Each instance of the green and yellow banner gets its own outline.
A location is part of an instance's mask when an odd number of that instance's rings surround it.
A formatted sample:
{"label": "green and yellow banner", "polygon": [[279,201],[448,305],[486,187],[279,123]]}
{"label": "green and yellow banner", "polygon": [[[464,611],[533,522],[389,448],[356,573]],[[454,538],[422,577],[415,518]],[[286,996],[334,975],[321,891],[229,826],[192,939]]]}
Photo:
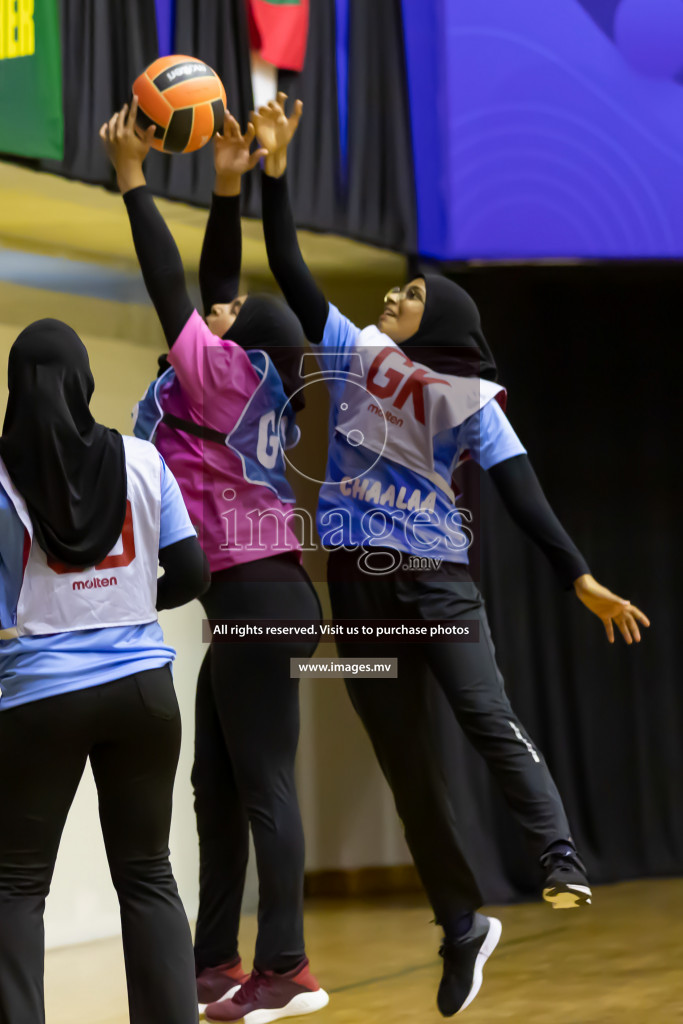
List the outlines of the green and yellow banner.
{"label": "green and yellow banner", "polygon": [[63,121],[61,55],[57,0],[0,0],[0,153],[27,157],[63,159]]}

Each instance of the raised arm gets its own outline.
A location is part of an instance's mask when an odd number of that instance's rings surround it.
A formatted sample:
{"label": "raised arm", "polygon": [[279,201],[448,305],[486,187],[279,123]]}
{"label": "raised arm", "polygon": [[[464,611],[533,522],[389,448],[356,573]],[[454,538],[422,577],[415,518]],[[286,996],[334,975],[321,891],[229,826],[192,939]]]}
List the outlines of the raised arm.
{"label": "raised arm", "polygon": [[255,126],[250,123],[243,135],[235,118],[226,110],[223,132],[214,136],[214,163],[216,175],[209,217],[205,233],[199,269],[199,278],[204,311],[207,315],[214,303],[229,303],[238,295],[242,246],[240,211],[241,176],[253,169],[261,158],[267,156],[266,149],[258,149],[252,153],[250,148],[255,136]]}
{"label": "raised arm", "polygon": [[130,222],[134,244],[147,291],[159,317],[169,348],[173,345],[194,310],[187,290],[182,262],[176,244],[147,187],[143,167],[144,161],[149,151],[154,130],[153,125],[143,134],[135,126],[138,99],[134,98],[130,108],[126,105],[102,126],[99,133],[109,157],[116,171],[118,185],[124,199]]}
{"label": "raised arm", "polygon": [[555,514],[544,493],[527,455],[520,454],[493,465],[488,471],[512,519],[540,549],[545,554],[563,585],[567,587],[572,586],[579,600],[602,621],[610,644],[614,642],[614,623],[618,627],[628,645],[641,639],[638,623],[649,627],[649,620],[638,608],[601,585],[591,574],[587,563]]}
{"label": "raised arm", "polygon": [[290,203],[285,173],[287,162],[287,148],[297,129],[303,108],[300,100],[296,103],[291,117],[287,119],[284,108],[287,94],[278,93],[278,98],[252,115],[258,141],[267,151],[262,178],[262,215],[266,246],[270,268],[288,303],[298,318],[309,341],[316,344],[322,340],[328,313],[328,302],[312,276],[301,254]]}

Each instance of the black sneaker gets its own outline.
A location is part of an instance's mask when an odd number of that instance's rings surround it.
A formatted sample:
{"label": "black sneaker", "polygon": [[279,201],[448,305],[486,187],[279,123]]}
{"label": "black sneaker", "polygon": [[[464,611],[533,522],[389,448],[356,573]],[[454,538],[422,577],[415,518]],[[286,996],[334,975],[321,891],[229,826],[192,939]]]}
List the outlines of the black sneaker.
{"label": "black sneaker", "polygon": [[456,941],[445,940],[439,952],[444,961],[443,973],[437,996],[437,1005],[441,1014],[447,1017],[463,1011],[475,998],[482,984],[483,970],[484,964],[495,948],[500,938],[502,926],[499,920],[475,913],[473,924],[470,930],[463,938]]}
{"label": "black sneaker", "polygon": [[551,904],[554,909],[571,909],[590,904],[592,895],[584,864],[576,852],[571,850],[564,852],[551,851],[541,856],[540,863],[546,874],[545,884],[542,894],[545,901]]}

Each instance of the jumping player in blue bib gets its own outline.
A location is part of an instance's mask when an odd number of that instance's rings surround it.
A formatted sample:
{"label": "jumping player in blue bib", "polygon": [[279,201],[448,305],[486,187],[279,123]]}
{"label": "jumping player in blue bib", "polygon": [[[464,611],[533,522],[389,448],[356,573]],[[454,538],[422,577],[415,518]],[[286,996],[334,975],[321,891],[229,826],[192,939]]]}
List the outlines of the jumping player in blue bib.
{"label": "jumping player in blue bib", "polygon": [[[287,150],[302,111],[300,102],[289,120],[284,113],[284,93],[253,117],[259,144],[268,150],[262,181],[263,224],[271,269],[311,343],[317,347],[319,365],[330,385],[331,413],[328,465],[318,504],[318,530],[329,552],[328,575],[333,612],[337,619],[410,619],[477,622],[479,642],[414,644],[400,656],[398,680],[347,680],[347,689],[369,735],[393,794],[413,858],[445,936],[441,951],[445,963],[437,1003],[447,1017],[469,1006],[481,984],[483,963],[499,941],[501,923],[476,912],[483,899],[459,844],[442,771],[434,762],[433,745],[420,729],[426,723],[424,670],[431,669],[469,740],[484,758],[545,870],[544,899],[557,909],[590,904],[591,892],[558,791],[543,757],[510,706],[496,661],[483,600],[467,569],[470,535],[465,513],[457,508],[450,481],[457,464],[469,456],[489,473],[513,519],[543,551],[564,586],[573,587],[578,598],[602,620],[611,643],[615,622],[628,643],[640,640],[638,624],[650,625],[643,612],[600,585],[550,508],[521,443],[505,415],[505,391],[496,381],[496,368],[473,300],[457,285],[437,275],[424,275],[386,293],[378,325],[360,330],[327,301],[306,268],[299,249],[284,176]],[[380,656],[388,650],[380,645],[346,641],[339,645],[341,656]],[[432,568],[407,572],[430,558]]]}

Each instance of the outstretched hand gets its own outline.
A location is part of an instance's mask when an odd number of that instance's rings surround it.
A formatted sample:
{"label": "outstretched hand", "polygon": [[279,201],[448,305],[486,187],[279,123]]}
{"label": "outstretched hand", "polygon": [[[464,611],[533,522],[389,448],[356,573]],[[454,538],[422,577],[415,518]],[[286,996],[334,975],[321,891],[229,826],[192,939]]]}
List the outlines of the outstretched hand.
{"label": "outstretched hand", "polygon": [[262,147],[250,153],[251,145],[256,135],[255,125],[250,122],[243,135],[237,120],[226,109],[222,133],[214,135],[214,164],[218,183],[228,187],[234,186],[239,193],[239,178],[255,167],[261,158],[267,157],[269,151]]}
{"label": "outstretched hand", "polygon": [[283,92],[279,92],[276,99],[251,114],[251,121],[254,126],[259,145],[265,148],[268,153],[265,163],[266,174],[275,177],[282,176],[286,167],[287,149],[298,128],[303,109],[302,101],[297,100],[290,116],[286,115],[285,107],[288,96]]}
{"label": "outstretched hand", "polygon": [[609,643],[614,643],[614,626],[615,622],[626,643],[640,642],[641,636],[638,623],[646,627],[650,627],[650,622],[646,615],[629,601],[618,596],[600,584],[590,574],[584,574],[574,582],[574,588],[577,596],[588,609],[602,620]]}
{"label": "outstretched hand", "polygon": [[142,167],[150,149],[155,130],[154,125],[150,126],[144,131],[136,127],[138,100],[134,95],[130,107],[126,104],[100,127],[99,135],[103,142],[105,150],[116,171],[119,187],[122,193],[146,183]]}

